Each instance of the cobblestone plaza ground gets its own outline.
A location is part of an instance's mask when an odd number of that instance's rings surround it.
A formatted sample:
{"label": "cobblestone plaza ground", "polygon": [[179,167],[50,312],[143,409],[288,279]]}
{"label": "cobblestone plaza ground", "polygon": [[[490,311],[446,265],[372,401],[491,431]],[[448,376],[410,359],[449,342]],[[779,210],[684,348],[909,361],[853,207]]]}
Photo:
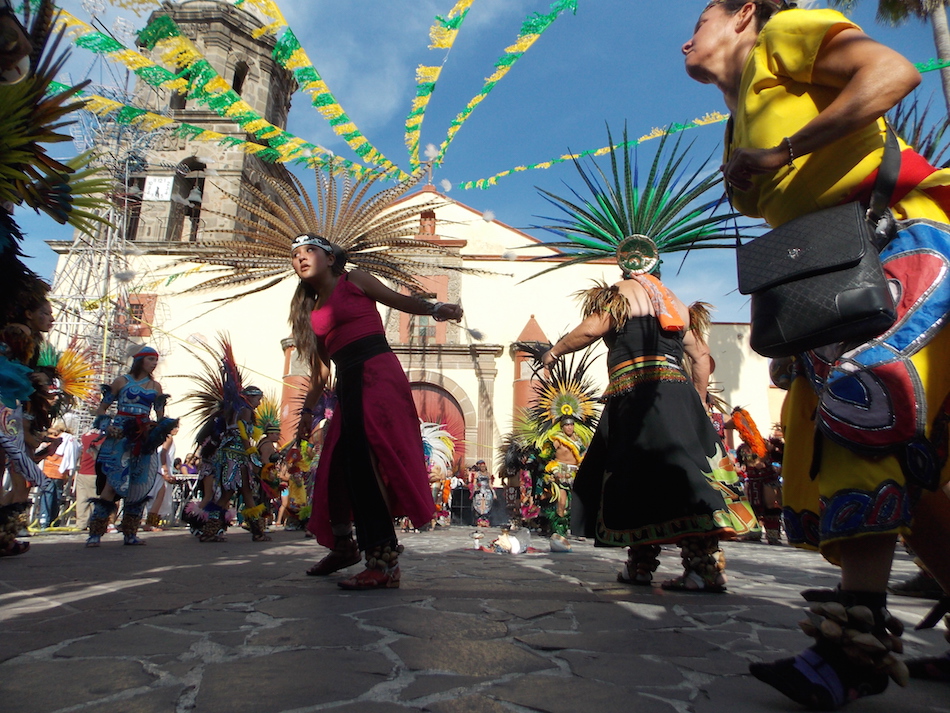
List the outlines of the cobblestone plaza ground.
{"label": "cobblestone plaza ground", "polygon": [[[201,544],[181,530],[147,534],[148,547],[122,547],[120,535],[108,535],[100,549],[85,550],[79,535],[34,536],[29,554],[0,560],[0,710],[18,713],[265,713],[430,711],[434,713],[579,712],[697,713],[801,710],[747,674],[747,663],[792,654],[808,643],[795,624],[802,616],[801,589],[835,584],[837,571],[813,553],[755,543],[726,543],[730,593],[719,595],[673,593],[618,584],[614,578],[624,551],[593,548],[589,542],[575,542],[572,553],[503,555],[473,551],[470,527],[404,535],[403,588],[377,592],[344,592],[336,587],[337,576],[321,579],[304,576],[305,569],[326,551],[296,532],[275,532],[271,543],[255,544],[242,530],[231,530],[227,544]],[[945,684],[912,682],[905,690],[892,685],[885,694],[847,707],[856,713],[950,711],[950,688]],[[908,655],[939,654],[946,649],[942,631],[915,632],[910,625],[904,639]],[[891,596],[891,610],[912,626],[930,606],[925,601]],[[665,547],[659,577],[678,574],[678,550]],[[914,565],[902,554],[893,575],[899,581],[914,573]],[[546,550],[547,542],[536,538],[533,544]],[[485,543],[499,532],[487,530]]]}

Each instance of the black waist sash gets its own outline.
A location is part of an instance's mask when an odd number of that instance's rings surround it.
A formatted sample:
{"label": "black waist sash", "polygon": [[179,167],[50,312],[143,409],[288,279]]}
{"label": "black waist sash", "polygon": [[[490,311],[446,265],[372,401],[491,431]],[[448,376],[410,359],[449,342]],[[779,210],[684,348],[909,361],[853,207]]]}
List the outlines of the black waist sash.
{"label": "black waist sash", "polygon": [[373,357],[392,350],[383,334],[373,334],[354,341],[338,350],[331,358],[337,368],[337,393],[339,400],[338,412],[333,418],[340,418],[342,423],[338,453],[332,453],[331,477],[342,478],[345,482],[356,526],[357,537],[360,549],[365,551],[377,545],[395,543],[394,521],[380,487],[371,456],[372,444],[368,442],[365,430],[363,408],[363,364]]}
{"label": "black waist sash", "polygon": [[391,351],[390,345],[383,334],[372,334],[354,341],[337,350],[331,357],[340,374],[362,364],[373,357]]}

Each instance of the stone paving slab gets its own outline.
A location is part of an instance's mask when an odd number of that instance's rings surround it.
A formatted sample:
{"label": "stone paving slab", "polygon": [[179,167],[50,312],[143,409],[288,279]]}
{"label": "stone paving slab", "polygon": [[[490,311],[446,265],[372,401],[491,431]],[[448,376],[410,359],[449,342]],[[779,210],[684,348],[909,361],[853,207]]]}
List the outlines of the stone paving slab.
{"label": "stone paving slab", "polygon": [[487,694],[500,701],[512,703],[528,709],[547,711],[551,713],[577,713],[581,711],[596,711],[600,713],[628,713],[633,710],[639,713],[675,713],[675,706],[642,694],[633,689],[604,683],[599,681],[567,676],[558,678],[537,676],[519,678],[493,687]]}
{"label": "stone paving slab", "polygon": [[[326,552],[298,533],[275,532],[270,543],[252,543],[248,534],[236,530],[227,543],[201,544],[182,530],[148,534],[148,547],[127,548],[113,535],[98,550],[86,550],[76,535],[35,536],[29,554],[0,561],[0,710],[34,713],[307,713],[326,710],[348,713],[502,713],[598,711],[701,713],[800,710],[747,674],[748,662],[788,656],[808,644],[796,627],[803,614],[799,590],[836,584],[837,571],[812,552],[747,543],[726,543],[731,590],[725,595],[690,594],[618,584],[615,575],[625,553],[575,541],[573,553],[538,552],[510,557],[473,550],[469,527],[404,535],[403,588],[378,592],[343,592],[335,583],[357,569],[324,578],[307,577],[304,570]],[[854,712],[950,713],[950,689],[944,684],[913,683],[906,690],[893,686],[883,695],[848,706]],[[942,653],[947,648],[940,631],[915,632],[909,626],[904,641],[909,655]],[[889,608],[911,625],[929,608],[926,601],[892,597]],[[676,548],[664,548],[657,580],[679,574]],[[913,564],[901,554],[893,576],[900,581],[914,572]],[[488,530],[485,543],[499,531]]]}
{"label": "stone paving slab", "polygon": [[96,657],[83,660],[38,660],[13,664],[5,664],[0,671],[0,700],[5,701],[4,706],[11,704],[9,710],[21,713],[44,713],[72,706],[92,705],[95,701],[109,699],[128,691],[147,691],[157,680],[157,676],[149,674],[143,664],[132,660],[111,660],[106,657]]}

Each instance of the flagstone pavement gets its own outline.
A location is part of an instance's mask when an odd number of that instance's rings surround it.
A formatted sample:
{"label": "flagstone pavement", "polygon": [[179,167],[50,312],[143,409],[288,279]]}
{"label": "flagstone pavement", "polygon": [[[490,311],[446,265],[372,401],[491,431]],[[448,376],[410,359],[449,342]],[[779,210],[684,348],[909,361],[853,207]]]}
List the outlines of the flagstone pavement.
{"label": "flagstone pavement", "polygon": [[[271,543],[252,543],[246,531],[232,530],[226,543],[203,545],[182,530],[145,534],[147,547],[123,547],[119,535],[108,535],[100,549],[85,549],[79,535],[34,536],[29,554],[0,560],[0,711],[23,713],[303,713],[328,710],[343,713],[474,713],[547,712],[730,713],[801,710],[747,674],[747,663],[790,655],[809,642],[796,628],[803,611],[800,589],[834,585],[837,571],[814,553],[756,543],[726,543],[730,593],[720,595],[675,593],[618,584],[614,576],[625,553],[575,541],[571,553],[549,553],[546,540],[534,537],[538,553],[503,555],[473,550],[472,528],[457,527],[404,536],[402,588],[376,592],[343,592],[335,584],[342,577],[310,578],[303,571],[326,551],[296,532],[274,532]],[[950,711],[950,686],[913,681],[906,689],[892,684],[885,694],[849,705],[854,713]],[[914,631],[911,625],[904,637],[907,655],[935,655],[947,650],[942,630]],[[891,596],[890,609],[910,625],[929,609],[927,601]],[[660,577],[678,574],[678,551],[664,547]],[[895,567],[895,581],[911,576],[915,567],[903,553]],[[486,530],[486,544],[500,531]]]}

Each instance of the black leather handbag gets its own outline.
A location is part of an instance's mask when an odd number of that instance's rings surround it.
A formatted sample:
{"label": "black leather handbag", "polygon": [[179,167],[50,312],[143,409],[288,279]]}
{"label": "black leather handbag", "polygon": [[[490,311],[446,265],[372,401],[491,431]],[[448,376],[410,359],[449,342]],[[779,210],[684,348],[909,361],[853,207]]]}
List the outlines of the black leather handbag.
{"label": "black leather handbag", "polygon": [[888,128],[885,150],[869,208],[857,201],[801,216],[743,245],[737,244],[738,291],[751,296],[751,348],[765,357],[786,357],[835,343],[860,344],[886,331],[896,321],[896,308],[878,255],[893,234],[894,222],[887,209],[900,169],[900,149],[893,131]]}

